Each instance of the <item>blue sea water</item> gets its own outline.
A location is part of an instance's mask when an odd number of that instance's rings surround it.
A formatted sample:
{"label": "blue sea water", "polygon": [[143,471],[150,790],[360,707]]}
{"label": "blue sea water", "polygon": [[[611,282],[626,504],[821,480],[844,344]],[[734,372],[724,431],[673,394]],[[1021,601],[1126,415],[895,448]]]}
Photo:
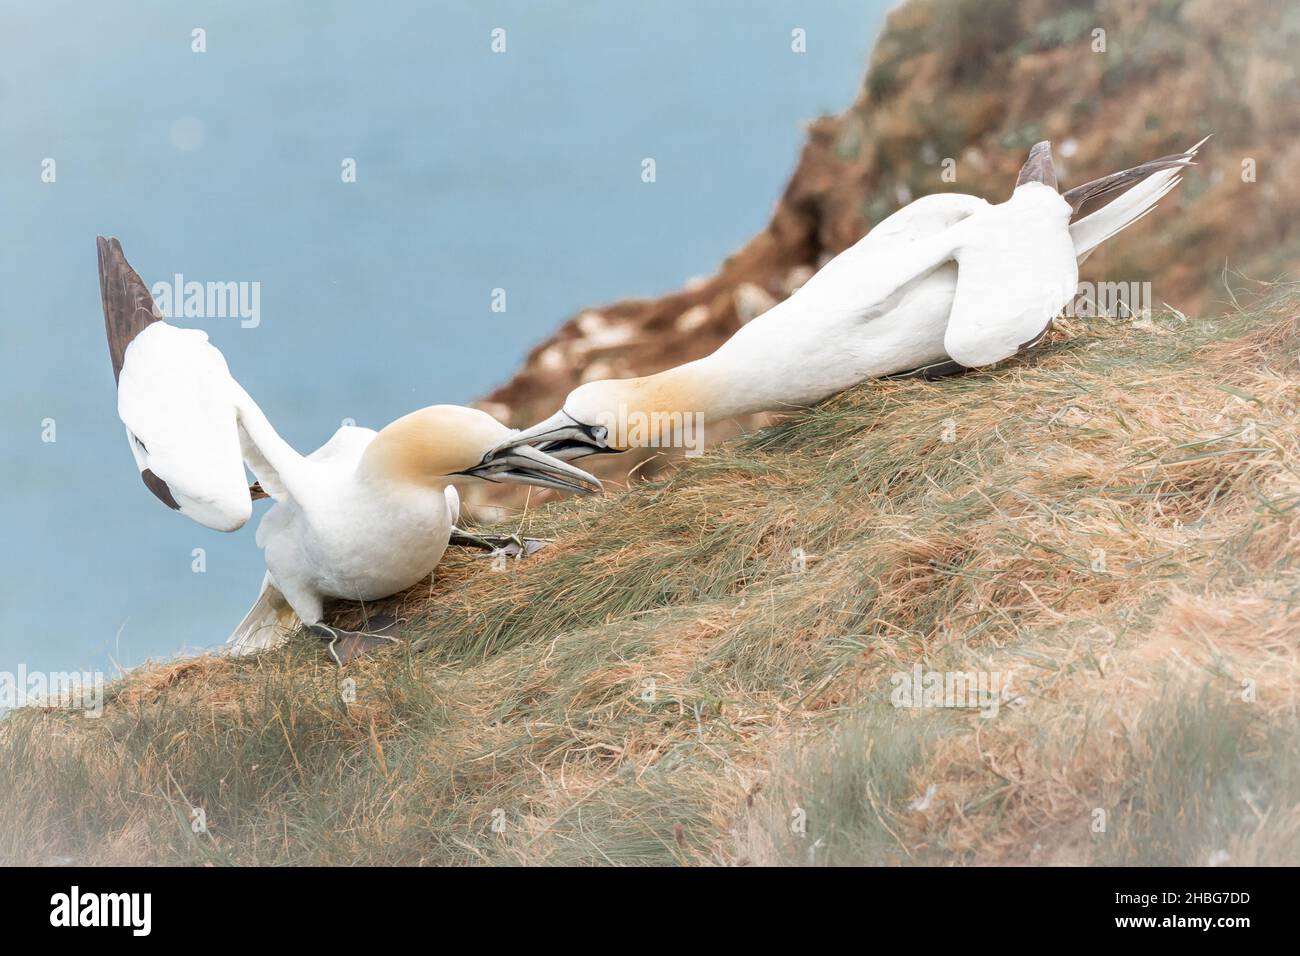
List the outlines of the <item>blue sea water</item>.
{"label": "blue sea water", "polygon": [[[374,428],[422,404],[472,401],[509,376],[530,346],[580,308],[628,296],[660,294],[706,272],[763,226],[799,154],[803,122],[852,101],[886,0],[828,0],[796,5],[775,0],[502,2],[82,2],[2,0],[0,8],[0,397],[4,547],[0,554],[0,670],[111,670],[221,641],[252,602],[264,571],[251,524],[230,536],[211,532],[163,508],[141,484],[118,418],[100,308],[94,237],[115,234],[147,282],[187,280],[258,283],[259,324],[226,317],[177,321],[205,329],[282,434],[304,452],[325,441],[345,417]],[[507,312],[491,311],[493,289],[506,289]],[[656,182],[641,182],[644,158],[656,160]],[[806,32],[806,53],[790,49],[795,29]],[[492,51],[492,30],[504,29],[505,53]],[[347,159],[355,160],[356,182],[342,182]],[[203,31],[207,52],[194,52],[196,28]]]}

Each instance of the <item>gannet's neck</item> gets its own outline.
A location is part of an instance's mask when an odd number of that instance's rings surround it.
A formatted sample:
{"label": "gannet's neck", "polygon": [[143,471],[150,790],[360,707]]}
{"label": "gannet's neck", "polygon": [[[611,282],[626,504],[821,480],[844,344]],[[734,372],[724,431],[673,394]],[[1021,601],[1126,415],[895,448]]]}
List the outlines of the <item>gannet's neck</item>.
{"label": "gannet's neck", "polygon": [[726,417],[737,413],[730,398],[732,381],[727,368],[721,366],[713,355],[651,375],[625,379],[592,382],[580,387],[571,394],[565,406],[566,411],[578,420],[591,425],[605,425],[612,432],[621,430],[618,424],[633,416],[671,415],[686,416],[704,415],[706,420]]}
{"label": "gannet's neck", "polygon": [[310,463],[278,434],[258,405],[239,384],[232,379],[238,424],[253,447],[244,447],[244,456],[249,466],[267,491],[274,495],[277,487],[299,499]]}
{"label": "gannet's neck", "polygon": [[706,429],[723,420],[754,409],[755,390],[752,386],[752,371],[733,366],[726,356],[717,353],[652,375],[626,379],[589,382],[568,394],[562,416],[589,429],[604,428],[604,433],[594,432],[605,447],[621,450],[651,447],[682,447],[690,454],[703,450]]}
{"label": "gannet's neck", "polygon": [[623,383],[625,396],[629,399],[629,405],[648,412],[702,412],[709,416],[727,414],[724,404],[726,379],[721,376],[712,355],[652,375],[627,380]]}
{"label": "gannet's neck", "polygon": [[747,349],[722,347],[708,356],[659,374],[664,377],[666,388],[670,393],[689,397],[690,407],[703,413],[707,422],[771,409],[781,391],[781,382],[769,374],[767,363],[754,361]]}

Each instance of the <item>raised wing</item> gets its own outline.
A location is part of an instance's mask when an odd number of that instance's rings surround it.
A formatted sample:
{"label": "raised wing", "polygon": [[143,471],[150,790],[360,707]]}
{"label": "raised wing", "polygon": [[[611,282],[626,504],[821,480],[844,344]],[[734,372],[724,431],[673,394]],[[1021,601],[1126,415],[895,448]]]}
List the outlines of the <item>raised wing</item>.
{"label": "raised wing", "polygon": [[260,410],[230,373],[223,355],[200,330],[177,328],[163,320],[146,285],[127,261],[117,239],[97,238],[101,292],[110,356],[118,388],[118,410],[144,484],[167,506],[214,530],[232,531],[247,521],[255,492],[250,493],[244,469],[245,459],[267,492],[282,498],[285,493],[283,474],[303,461],[275,432]]}
{"label": "raised wing", "polygon": [[164,503],[205,526],[224,531],[237,529],[251,514],[232,395],[235,385],[222,356],[201,331],[179,328],[157,321],[136,336],[126,353],[118,382],[118,413],[126,427],[144,484]]}
{"label": "raised wing", "polygon": [[118,408],[143,484],[168,507],[214,530],[230,531],[242,526],[251,512],[239,449],[231,380],[224,358],[201,331],[175,328],[163,320],[145,283],[127,261],[117,239],[97,237],[100,288],[110,359],[118,387]]}

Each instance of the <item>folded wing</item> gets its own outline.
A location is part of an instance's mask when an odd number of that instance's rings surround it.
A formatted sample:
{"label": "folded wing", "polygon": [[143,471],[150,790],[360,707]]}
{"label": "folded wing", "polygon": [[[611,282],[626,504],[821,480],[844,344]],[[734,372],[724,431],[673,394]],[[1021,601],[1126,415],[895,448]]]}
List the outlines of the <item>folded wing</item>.
{"label": "folded wing", "polygon": [[958,264],[958,280],[944,343],[945,352],[957,363],[969,367],[988,365],[1009,357],[1041,338],[1058,312],[1074,297],[1078,282],[1077,260],[1068,225],[1070,207],[1048,184],[1032,181],[1018,187],[1009,202],[980,211],[954,229],[962,233],[952,255]]}

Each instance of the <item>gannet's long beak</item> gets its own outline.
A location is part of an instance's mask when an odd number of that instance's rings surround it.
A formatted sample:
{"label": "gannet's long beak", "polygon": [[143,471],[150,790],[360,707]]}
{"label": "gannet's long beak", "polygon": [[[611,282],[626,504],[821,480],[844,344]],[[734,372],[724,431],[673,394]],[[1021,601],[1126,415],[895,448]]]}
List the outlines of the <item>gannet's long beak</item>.
{"label": "gannet's long beak", "polygon": [[567,461],[593,454],[616,451],[607,445],[608,430],[603,425],[591,426],[583,424],[561,410],[538,424],[515,433],[492,448],[488,453],[486,460],[491,460],[522,447],[533,446],[562,461]]}
{"label": "gannet's long beak", "polygon": [[598,479],[584,471],[526,444],[517,444],[500,450],[494,449],[486,454],[482,463],[460,473],[490,481],[527,484],[579,494],[594,494],[602,488]]}

